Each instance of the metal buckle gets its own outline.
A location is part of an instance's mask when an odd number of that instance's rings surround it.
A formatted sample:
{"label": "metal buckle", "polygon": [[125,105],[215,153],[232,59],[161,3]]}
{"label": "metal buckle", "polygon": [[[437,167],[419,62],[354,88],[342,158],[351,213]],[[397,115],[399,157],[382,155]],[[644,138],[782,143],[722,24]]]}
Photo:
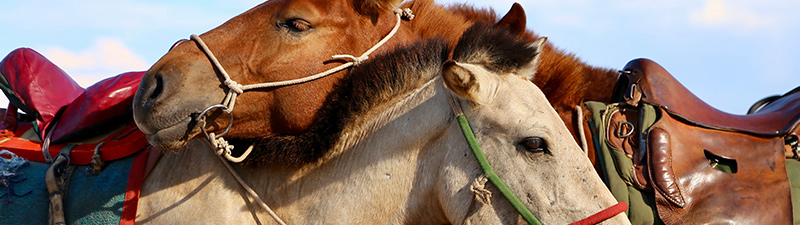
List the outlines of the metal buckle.
{"label": "metal buckle", "polygon": [[[617,133],[617,137],[622,138],[626,138],[633,134],[634,130],[635,132],[635,127],[632,123],[625,121],[620,121],[619,124],[619,126],[616,133]],[[623,134],[623,128],[627,126],[626,125],[631,129],[626,133]]]}
{"label": "metal buckle", "polygon": [[785,145],[787,145],[791,147],[793,155],[792,157],[795,159],[800,159],[800,155],[799,153],[800,149],[798,137],[796,134],[791,134],[793,135],[788,135],[784,138],[785,142]]}

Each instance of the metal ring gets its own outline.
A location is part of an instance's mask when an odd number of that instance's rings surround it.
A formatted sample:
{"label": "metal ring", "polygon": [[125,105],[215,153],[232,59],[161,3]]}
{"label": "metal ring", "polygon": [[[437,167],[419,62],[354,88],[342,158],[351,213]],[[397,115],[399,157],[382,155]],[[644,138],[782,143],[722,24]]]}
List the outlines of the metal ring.
{"label": "metal ring", "polygon": [[[631,123],[626,121],[622,121],[618,124],[620,124],[617,130],[617,136],[620,138],[624,138],[628,137],[633,134],[633,133],[635,129],[634,125]],[[627,133],[623,134],[622,133],[622,128],[626,126],[624,125],[628,125],[630,128],[630,129]]]}
{"label": "metal ring", "polygon": [[67,165],[70,165],[71,164],[71,160],[68,154],[64,153],[61,153],[57,156],[62,156],[66,158],[67,162]]}
{"label": "metal ring", "polygon": [[203,131],[207,138],[208,136],[209,138],[208,132],[205,128],[206,123],[205,118],[207,113],[211,110],[217,108],[221,108],[223,112],[224,112],[229,115],[229,123],[227,127],[223,132],[218,135],[215,136],[219,137],[222,136],[228,133],[232,126],[233,122],[233,117],[231,113],[226,110],[229,108],[223,105],[212,105],[201,112],[197,117],[198,122],[202,122],[201,130]]}

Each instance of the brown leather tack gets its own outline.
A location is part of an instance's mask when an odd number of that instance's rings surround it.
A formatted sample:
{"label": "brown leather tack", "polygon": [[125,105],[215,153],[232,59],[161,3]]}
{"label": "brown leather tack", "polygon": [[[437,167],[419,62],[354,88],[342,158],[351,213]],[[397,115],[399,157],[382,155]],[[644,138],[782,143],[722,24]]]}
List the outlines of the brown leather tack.
{"label": "brown leather tack", "polygon": [[670,137],[669,133],[659,128],[655,128],[650,131],[648,139],[650,158],[650,170],[655,189],[666,198],[666,199],[680,207],[685,207],[685,202],[677,183],[677,179],[672,168],[672,157],[670,149]]}
{"label": "brown leather tack", "polygon": [[[620,75],[619,81],[628,81],[629,85],[636,84],[641,93],[641,102],[652,104],[664,108],[674,115],[678,115],[684,119],[698,125],[710,128],[740,132],[762,136],[782,136],[789,132],[800,119],[800,92],[787,96],[767,105],[757,113],[750,115],[737,115],[726,113],[712,107],[697,97],[676,80],[667,70],[651,60],[645,59],[636,59],[628,63],[623,70],[628,71]],[[623,96],[630,95],[623,92]]]}
{"label": "brown leather tack", "polygon": [[[783,138],[765,138],[739,133],[702,128],[684,123],[661,111],[663,116],[651,128],[648,141],[651,164],[651,180],[661,194],[656,194],[656,204],[660,218],[667,224],[792,224],[792,210],[790,186],[785,167],[784,148]],[[712,162],[706,157],[706,151],[727,159],[735,160],[738,169],[736,173],[730,173],[717,170],[712,167]]]}
{"label": "brown leather tack", "polygon": [[634,167],[632,173],[632,185],[637,188],[643,190],[652,190],[648,184],[647,169],[645,155],[640,146],[641,125],[640,122],[640,113],[639,109],[631,107],[622,106],[610,113],[608,128],[606,133],[609,144],[614,147],[624,152],[628,158],[632,159]]}
{"label": "brown leather tack", "polygon": [[628,86],[628,93],[626,96],[626,103],[632,106],[636,107],[641,100],[642,98],[642,93],[637,84],[633,83]]}

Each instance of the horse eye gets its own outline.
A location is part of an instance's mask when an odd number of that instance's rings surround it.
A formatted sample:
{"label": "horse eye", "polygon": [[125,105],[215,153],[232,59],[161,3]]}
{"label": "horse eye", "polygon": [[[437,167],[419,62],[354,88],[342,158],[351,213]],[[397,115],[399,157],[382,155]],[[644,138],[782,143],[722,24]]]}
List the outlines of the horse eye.
{"label": "horse eye", "polygon": [[527,137],[520,141],[520,143],[519,143],[526,151],[534,153],[546,153],[550,154],[550,152],[544,139],[540,137]]}
{"label": "horse eye", "polygon": [[287,28],[292,31],[295,32],[304,32],[309,30],[312,28],[310,23],[304,20],[300,19],[291,19],[279,24],[283,27]]}

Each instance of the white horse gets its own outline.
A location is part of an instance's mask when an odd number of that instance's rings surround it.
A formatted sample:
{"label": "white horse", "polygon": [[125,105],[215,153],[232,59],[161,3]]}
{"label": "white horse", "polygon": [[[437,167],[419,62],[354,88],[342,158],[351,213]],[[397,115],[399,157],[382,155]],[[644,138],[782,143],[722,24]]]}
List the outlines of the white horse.
{"label": "white horse", "polygon": [[[582,219],[617,203],[608,191],[541,91],[529,81],[536,67],[541,40],[529,45],[515,41],[506,34],[485,26],[478,26],[469,30],[454,51],[454,61],[447,61],[449,49],[442,40],[431,40],[399,48],[393,53],[380,56],[355,68],[328,99],[315,125],[306,133],[254,140],[241,140],[236,143],[254,143],[255,149],[246,163],[234,165],[235,169],[280,218],[290,224],[503,224],[524,222],[495,186],[485,180],[481,168],[467,144],[453,113],[462,109],[493,168],[527,208],[544,224],[564,224]],[[183,150],[162,157],[143,185],[137,218],[138,223],[171,224],[262,224],[275,222],[243,190],[202,139],[195,139]],[[606,222],[613,224],[628,224],[625,215],[617,215]],[[296,161],[308,163],[287,164]]]}

